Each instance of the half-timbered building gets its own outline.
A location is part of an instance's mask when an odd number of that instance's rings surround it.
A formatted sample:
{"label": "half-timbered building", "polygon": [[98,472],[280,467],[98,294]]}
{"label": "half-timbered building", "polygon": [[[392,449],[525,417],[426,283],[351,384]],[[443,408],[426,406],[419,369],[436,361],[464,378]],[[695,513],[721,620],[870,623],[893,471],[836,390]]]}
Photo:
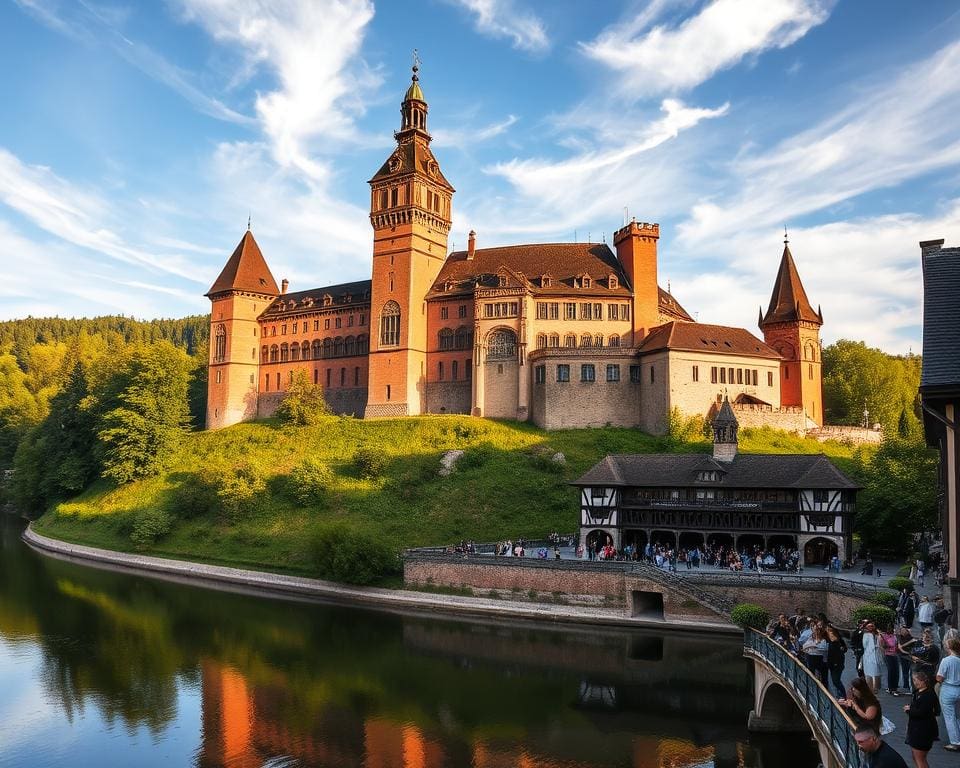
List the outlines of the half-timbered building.
{"label": "half-timbered building", "polygon": [[708,545],[752,551],[756,545],[766,550],[782,546],[799,549],[804,565],[823,564],[836,554],[845,561],[850,559],[855,500],[858,487],[823,455],[740,454],[737,450],[737,420],[726,398],[713,422],[714,449],[712,454],[656,454],[608,455],[572,484],[580,489],[580,535],[583,546],[607,542],[619,549],[631,543],[641,549],[648,543],[691,549]]}

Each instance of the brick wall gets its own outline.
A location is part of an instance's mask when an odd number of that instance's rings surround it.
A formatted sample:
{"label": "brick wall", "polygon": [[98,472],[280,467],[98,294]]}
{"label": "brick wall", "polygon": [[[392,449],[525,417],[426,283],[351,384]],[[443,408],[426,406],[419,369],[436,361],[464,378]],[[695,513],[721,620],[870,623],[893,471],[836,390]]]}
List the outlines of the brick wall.
{"label": "brick wall", "polygon": [[[350,388],[352,387],[324,390],[324,398],[333,413],[340,415],[353,415],[360,418],[364,415],[367,399],[367,387]],[[258,397],[257,418],[266,418],[274,415],[285,393],[281,392],[262,393]]]}
{"label": "brick wall", "polygon": [[444,382],[427,382],[426,389],[427,412],[433,414],[455,413],[460,414],[470,414],[472,405],[472,381],[446,381]]}
{"label": "brick wall", "polygon": [[766,427],[801,434],[805,434],[807,427],[807,421],[802,408],[793,406],[777,408],[755,405],[742,405],[732,404],[735,415],[741,428],[759,428]]}

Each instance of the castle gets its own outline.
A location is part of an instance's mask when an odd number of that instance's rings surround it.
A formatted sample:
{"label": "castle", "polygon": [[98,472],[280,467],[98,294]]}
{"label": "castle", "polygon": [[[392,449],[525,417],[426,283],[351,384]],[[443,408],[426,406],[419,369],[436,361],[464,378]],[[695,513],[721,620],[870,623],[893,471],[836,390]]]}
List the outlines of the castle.
{"label": "castle", "polygon": [[769,307],[759,315],[763,341],[744,329],[697,323],[658,281],[657,245],[660,225],[631,221],[613,234],[614,251],[605,243],[549,243],[480,248],[471,230],[466,250],[447,253],[454,190],[431,150],[427,121],[428,107],[415,69],[403,101],[396,149],[371,179],[370,218],[374,233],[371,279],[294,292],[276,282],[249,228],[208,292],[211,316],[207,427],[213,429],[272,414],[298,370],[322,388],[333,410],[369,418],[452,413],[532,421],[543,428],[625,425],[663,433],[673,408],[687,415],[714,413],[727,393],[743,426],[769,425],[800,432],[823,425],[820,329],[824,319],[807,298],[786,240]]}

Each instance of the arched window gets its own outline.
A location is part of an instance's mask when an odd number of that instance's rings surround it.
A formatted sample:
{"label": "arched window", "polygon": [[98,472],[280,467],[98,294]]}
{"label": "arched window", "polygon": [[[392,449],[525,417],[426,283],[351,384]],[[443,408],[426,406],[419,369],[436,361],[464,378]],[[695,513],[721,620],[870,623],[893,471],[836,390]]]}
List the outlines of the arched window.
{"label": "arched window", "polygon": [[322,347],[322,356],[325,358],[329,358],[333,356],[333,341],[328,337],[323,340]]}
{"label": "arched window", "polygon": [[226,358],[226,332],[224,324],[221,324],[217,327],[215,339],[215,349],[214,360],[217,362],[223,362]]}
{"label": "arched window", "polygon": [[576,347],[577,340],[575,335],[571,333],[572,334],[566,334],[564,340],[564,347]]}
{"label": "arched window", "polygon": [[350,356],[356,355],[356,340],[354,336],[348,336],[345,340],[344,345],[345,351],[345,355]]}
{"label": "arched window", "polygon": [[270,348],[270,362],[274,363],[278,361],[278,357],[279,349],[277,345],[272,345]]}
{"label": "arched window", "polygon": [[552,348],[556,348],[560,346],[560,338],[558,333],[551,333],[548,342],[548,346]]}
{"label": "arched window", "polygon": [[368,338],[365,334],[357,337],[357,350],[358,354],[367,354],[369,349]]}
{"label": "arched window", "polygon": [[608,344],[611,347],[620,347],[620,339],[619,335],[614,334],[609,337]]}
{"label": "arched window", "polygon": [[442,328],[438,334],[438,343],[440,351],[447,351],[453,349],[455,340],[454,333],[450,328]]}
{"label": "arched window", "polygon": [[287,362],[289,359],[289,348],[287,343],[280,344],[280,362]]}
{"label": "arched window", "polygon": [[380,324],[380,346],[397,346],[400,342],[400,328],[401,312],[399,304],[391,300],[386,303],[381,311]]}
{"label": "arched window", "polygon": [[461,326],[457,328],[455,336],[455,348],[461,350],[472,349],[473,345],[473,330],[467,326]]}
{"label": "arched window", "polygon": [[321,344],[320,340],[316,339],[312,343],[312,355],[313,359],[321,359]]}
{"label": "arched window", "polygon": [[334,348],[333,353],[335,357],[343,356],[344,352],[344,342],[343,337],[337,336],[334,341]]}
{"label": "arched window", "polygon": [[303,360],[310,360],[310,345],[308,340],[304,339],[301,343],[301,356]]}
{"label": "arched window", "polygon": [[580,341],[580,347],[589,347],[593,346],[593,340],[591,334],[582,334]]}
{"label": "arched window", "polygon": [[261,362],[266,364],[269,360],[269,349],[267,345],[264,345],[261,350]]}
{"label": "arched window", "polygon": [[517,338],[515,333],[509,329],[499,328],[501,329],[494,329],[487,337],[487,360],[508,360],[516,358],[517,352]]}
{"label": "arched window", "polygon": [[291,361],[298,361],[300,357],[300,346],[298,342],[293,342],[291,345]]}
{"label": "arched window", "polygon": [[600,348],[598,347],[603,347],[603,335],[597,333],[594,337],[594,346]]}
{"label": "arched window", "polygon": [[537,334],[536,345],[538,349],[542,349],[546,348],[547,344],[547,336],[543,333]]}

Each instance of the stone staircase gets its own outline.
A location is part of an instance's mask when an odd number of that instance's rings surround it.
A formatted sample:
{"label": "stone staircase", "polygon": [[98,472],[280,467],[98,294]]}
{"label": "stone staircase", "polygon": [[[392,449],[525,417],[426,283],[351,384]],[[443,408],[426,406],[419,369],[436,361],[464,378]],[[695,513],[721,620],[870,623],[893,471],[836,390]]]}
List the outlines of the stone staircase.
{"label": "stone staircase", "polygon": [[701,604],[726,620],[729,620],[730,613],[736,603],[731,599],[721,595],[712,593],[689,581],[678,572],[666,571],[651,564],[639,562],[631,565],[630,572],[655,582],[672,591],[680,594]]}

